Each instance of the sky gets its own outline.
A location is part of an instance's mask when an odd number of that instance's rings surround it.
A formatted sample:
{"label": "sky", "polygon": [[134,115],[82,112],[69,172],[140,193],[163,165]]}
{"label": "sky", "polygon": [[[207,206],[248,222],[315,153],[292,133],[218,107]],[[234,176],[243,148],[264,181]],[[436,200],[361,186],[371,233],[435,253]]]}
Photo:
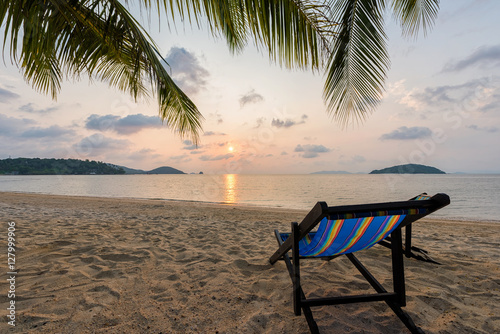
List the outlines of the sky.
{"label": "sky", "polygon": [[250,44],[241,54],[232,55],[223,39],[215,38],[206,30],[179,24],[174,28],[153,21],[144,25],[158,45],[170,68],[174,80],[191,98],[204,116],[202,136],[198,146],[179,136],[160,121],[156,100],[133,101],[128,95],[99,82],[91,82],[83,77],[80,81],[65,81],[56,101],[33,90],[7,56],[0,65],[0,159],[22,157],[90,159],[139,169],[150,170],[160,166],[170,166],[188,173],[202,171],[207,174],[300,174],[321,171],[343,171],[359,173],[406,163],[417,163],[436,167],[448,173],[500,173],[500,19],[500,1],[441,1],[438,18],[429,35],[408,39],[401,37],[401,29],[388,13],[386,22],[391,68],[388,73],[383,100],[379,107],[362,122],[345,127],[333,120],[322,97],[324,74],[303,70],[289,70],[271,62],[266,54]]}

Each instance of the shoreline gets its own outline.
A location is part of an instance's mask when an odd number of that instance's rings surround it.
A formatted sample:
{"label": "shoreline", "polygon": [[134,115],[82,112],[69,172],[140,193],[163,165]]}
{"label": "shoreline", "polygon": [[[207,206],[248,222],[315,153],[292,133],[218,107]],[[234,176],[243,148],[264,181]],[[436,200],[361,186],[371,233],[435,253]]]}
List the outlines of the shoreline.
{"label": "shoreline", "polygon": [[[305,317],[294,317],[291,301],[291,282],[283,262],[269,265],[268,258],[278,248],[273,233],[273,229],[288,230],[292,221],[300,221],[308,211],[211,203],[122,198],[71,196],[0,192],[1,246],[6,244],[7,222],[15,221],[17,229],[16,332],[35,333],[309,333]],[[407,301],[405,309],[426,333],[491,333],[500,331],[500,318],[496,313],[500,301],[500,261],[500,225],[482,221],[445,221],[431,217],[413,225],[414,245],[426,249],[442,266],[405,258]],[[405,327],[383,302],[313,308],[313,313],[322,333],[338,332],[369,333],[407,333]],[[342,257],[328,262],[309,261],[304,266],[305,291],[314,295],[323,296],[365,291],[366,285],[346,259]],[[387,289],[391,288],[390,263],[387,249],[377,246],[358,253],[360,259]],[[1,284],[0,307],[3,311],[0,331],[8,328],[5,315],[8,302],[6,284]],[[6,252],[1,252],[0,263],[7,263]]]}
{"label": "shoreline", "polygon": [[[187,204],[191,203],[203,205],[213,205],[222,207],[226,206],[246,208],[252,208],[264,211],[279,211],[281,210],[290,211],[307,214],[308,210],[304,209],[297,209],[281,207],[264,206],[256,204],[240,203],[217,202],[190,200],[159,198],[126,197],[117,197],[74,195],[65,195],[41,193],[16,191],[0,191],[0,196],[11,194],[17,194],[54,197],[58,198],[89,199],[107,199],[125,201],[129,200],[136,201],[153,201],[183,204]],[[469,218],[453,217],[444,217],[434,218],[426,218],[423,220],[430,221],[451,222],[462,223],[500,224],[500,220],[482,219],[474,220]]]}

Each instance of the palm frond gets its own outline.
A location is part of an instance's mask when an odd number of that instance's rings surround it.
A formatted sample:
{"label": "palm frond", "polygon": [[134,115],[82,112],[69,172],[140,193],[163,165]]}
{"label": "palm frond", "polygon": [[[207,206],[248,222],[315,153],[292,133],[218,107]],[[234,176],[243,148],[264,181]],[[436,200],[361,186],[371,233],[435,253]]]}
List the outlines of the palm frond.
{"label": "palm frond", "polygon": [[0,23],[5,24],[4,53],[9,39],[11,60],[19,65],[25,77],[34,88],[44,93],[49,93],[55,98],[59,91],[64,72],[68,78],[78,79],[82,74],[87,74],[91,80],[96,79],[107,82],[112,86],[129,93],[136,99],[142,96],[147,96],[151,88],[157,96],[162,119],[183,137],[189,135],[194,142],[198,142],[202,117],[195,105],[173,81],[164,67],[157,48],[150,37],[118,0],[76,0],[64,1],[56,0],[32,1],[14,0],[0,4]]}
{"label": "palm frond", "polygon": [[287,1],[255,1],[245,0],[245,7],[247,11],[245,17],[252,32],[256,44],[267,48],[272,59],[289,68],[297,67],[302,68],[311,67],[316,70],[323,67],[333,35],[332,30],[334,25],[328,18],[329,7],[321,1],[301,1],[297,0]]}
{"label": "palm frond", "polygon": [[[180,14],[181,18],[198,23],[205,18],[211,31],[215,35],[222,35],[226,40],[231,51],[240,52],[252,38],[257,46],[267,49],[272,59],[289,68],[297,67],[302,68],[310,67],[317,69],[322,65],[332,36],[331,23],[328,18],[328,8],[323,1],[299,0],[205,0],[201,1],[185,0],[163,0],[164,10],[174,18],[176,13]],[[146,0],[142,0],[144,7],[148,5]]]}
{"label": "palm frond", "polygon": [[[295,67],[319,69],[327,67],[324,97],[334,118],[346,124],[351,118],[360,120],[376,107],[380,100],[389,63],[383,26],[386,0],[160,0],[139,0],[142,8],[160,10],[160,6],[173,18],[178,16],[192,24],[205,20],[214,35],[221,34],[226,39],[230,49],[237,53],[252,39],[257,46],[268,50],[270,58],[289,68]],[[0,2],[0,23],[4,28],[3,50],[9,49],[11,61],[19,65],[25,77],[36,89],[56,97],[64,77],[76,79],[86,73],[91,80],[96,79],[104,81],[136,98],[149,95],[151,89],[158,98],[161,117],[182,136],[189,135],[197,143],[202,117],[194,104],[175,83],[163,66],[164,61],[151,38],[118,0],[46,0],[40,1],[13,0]],[[420,26],[426,32],[436,17],[439,0],[392,0],[392,9],[402,26],[404,35],[416,35]]]}
{"label": "palm frond", "polygon": [[365,116],[377,106],[382,95],[385,76],[390,63],[386,47],[386,36],[383,28],[384,22],[383,14],[385,2],[373,0],[340,0],[335,3],[332,20],[339,23],[337,34],[328,63],[328,70],[324,90],[324,96],[328,103],[328,108],[334,118],[346,125],[350,119],[362,120]]}
{"label": "palm frond", "polygon": [[408,37],[413,36],[417,37],[419,29],[422,28],[425,36],[428,31],[433,25],[439,9],[439,0],[392,0],[392,7],[394,16],[401,24],[404,36]]}

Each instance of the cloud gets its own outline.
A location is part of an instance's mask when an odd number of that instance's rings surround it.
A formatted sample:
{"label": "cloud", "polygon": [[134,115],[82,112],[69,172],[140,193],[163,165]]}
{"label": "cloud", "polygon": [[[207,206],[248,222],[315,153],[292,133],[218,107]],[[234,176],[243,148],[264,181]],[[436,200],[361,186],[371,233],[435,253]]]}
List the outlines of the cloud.
{"label": "cloud", "polygon": [[29,103],[20,107],[19,108],[20,111],[31,113],[42,113],[40,114],[49,113],[55,111],[59,109],[58,107],[51,107],[42,109],[38,108],[35,108],[35,106],[33,103]]}
{"label": "cloud", "polygon": [[202,88],[206,86],[206,81],[209,76],[209,72],[200,65],[199,61],[194,54],[183,48],[176,47],[172,47],[165,58],[168,70],[174,80],[181,88],[188,95],[197,93]]}
{"label": "cloud", "polygon": [[7,116],[3,114],[0,114],[0,136],[14,136],[27,130],[29,126],[37,123],[33,120],[24,118],[23,119],[12,117]]}
{"label": "cloud", "polygon": [[286,128],[290,127],[296,124],[295,122],[289,119],[285,120],[285,121],[278,119],[273,119],[271,123],[271,127],[272,126],[279,128],[283,127]]}
{"label": "cloud", "polygon": [[44,138],[48,137],[51,138],[63,136],[69,134],[71,135],[74,134],[74,131],[63,128],[57,125],[54,125],[47,128],[35,127],[29,129],[23,132],[23,133],[19,135],[24,138]]}
{"label": "cloud", "polygon": [[228,154],[212,156],[213,155],[202,155],[199,159],[202,161],[213,161],[226,160],[231,158],[235,156],[229,152]]}
{"label": "cloud", "polygon": [[184,142],[183,140],[183,144],[186,145],[182,148],[185,150],[195,150],[199,148],[200,147],[198,147],[189,140],[185,140]]}
{"label": "cloud", "polygon": [[428,137],[432,135],[432,131],[426,127],[409,127],[403,126],[387,134],[383,134],[380,138],[382,140],[408,140]]}
{"label": "cloud", "polygon": [[290,119],[282,120],[273,118],[271,125],[272,126],[279,128],[285,127],[283,128],[288,128],[295,125],[299,124],[303,124],[308,117],[308,116],[304,114],[304,115],[301,116],[301,120],[299,121],[294,121]]}
{"label": "cloud", "polygon": [[120,116],[108,115],[100,116],[96,114],[93,114],[87,118],[85,126],[87,129],[101,131],[114,131],[119,134],[126,135],[136,133],[144,129],[153,128],[162,128],[162,123],[159,117],[155,116],[148,116],[141,114],[129,115],[122,118]]}
{"label": "cloud", "polygon": [[484,46],[478,49],[467,57],[462,60],[457,62],[453,62],[448,64],[444,67],[442,72],[457,72],[473,66],[486,67],[489,65],[496,66],[500,66],[500,45],[495,45],[493,46]]}
{"label": "cloud", "polygon": [[328,148],[322,145],[308,145],[310,144],[304,145],[300,145],[300,144],[295,147],[294,152],[298,152],[303,154],[300,155],[304,158],[314,158],[320,155],[318,154],[320,153],[324,153],[332,151]]}
{"label": "cloud", "polygon": [[264,126],[264,123],[266,119],[265,117],[261,117],[257,119],[256,120],[256,126],[253,128],[260,128],[263,124]]}
{"label": "cloud", "polygon": [[223,123],[223,120],[222,115],[217,112],[209,114],[209,117],[215,119],[215,121],[218,125],[219,124]]}
{"label": "cloud", "polygon": [[129,141],[125,140],[121,140],[107,137],[99,133],[97,133],[90,136],[84,138],[79,142],[73,145],[73,147],[78,154],[82,156],[98,156],[105,153],[111,152],[115,152],[119,150],[126,150],[129,145]]}
{"label": "cloud", "polygon": [[264,100],[264,97],[261,95],[255,92],[255,90],[252,90],[242,96],[239,100],[241,108],[242,107],[243,107],[247,104],[252,104],[260,102]]}
{"label": "cloud", "polygon": [[12,99],[15,99],[19,97],[19,95],[13,92],[0,87],[0,103],[4,103]]}
{"label": "cloud", "polygon": [[294,152],[304,152],[305,150],[301,145],[297,145],[295,149],[294,148]]}
{"label": "cloud", "polygon": [[499,131],[500,130],[498,127],[492,126],[487,126],[483,127],[475,125],[470,125],[466,127],[468,128],[477,131],[492,133],[495,133]]}
{"label": "cloud", "polygon": [[444,104],[453,104],[457,105],[472,100],[479,100],[492,95],[492,93],[498,95],[498,86],[494,83],[492,78],[483,78],[479,79],[471,80],[462,84],[454,85],[446,85],[434,87],[427,87],[423,92],[414,94],[415,97],[419,99],[423,103],[425,103],[430,106],[437,104],[443,105]]}
{"label": "cloud", "polygon": [[223,136],[227,135],[224,133],[211,131],[207,131],[205,132],[204,132],[203,136]]}
{"label": "cloud", "polygon": [[169,157],[169,160],[172,160],[178,163],[183,162],[188,162],[192,160],[187,154],[181,154],[183,155],[173,156]]}
{"label": "cloud", "polygon": [[429,87],[419,91],[415,90],[409,91],[404,90],[404,82],[398,82],[389,89],[390,93],[400,100],[398,102],[412,109],[425,111],[438,110],[441,112],[445,109],[462,109],[460,110],[487,112],[497,110],[500,99],[500,76],[491,76],[470,80],[460,84]]}
{"label": "cloud", "polygon": [[320,155],[316,152],[306,152],[302,154],[302,157],[305,158],[314,158],[319,156]]}
{"label": "cloud", "polygon": [[142,149],[134,152],[129,155],[128,155],[127,159],[131,161],[137,162],[138,161],[143,161],[147,159],[156,159],[160,157],[161,157],[161,155],[156,153],[153,149]]}

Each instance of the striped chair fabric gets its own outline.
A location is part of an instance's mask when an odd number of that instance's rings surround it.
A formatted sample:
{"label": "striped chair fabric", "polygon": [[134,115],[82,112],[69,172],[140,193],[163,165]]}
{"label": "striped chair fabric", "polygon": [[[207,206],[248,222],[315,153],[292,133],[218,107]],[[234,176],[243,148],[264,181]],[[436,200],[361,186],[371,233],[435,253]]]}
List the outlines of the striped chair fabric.
{"label": "striped chair fabric", "polygon": [[[299,242],[299,255],[305,257],[324,257],[352,253],[360,250],[367,249],[373,246],[390,235],[393,230],[397,228],[407,215],[424,214],[428,211],[425,209],[410,209],[404,210],[365,212],[353,214],[336,215],[323,218],[316,231],[311,232]],[[285,241],[290,235],[290,233],[280,233],[282,240]],[[426,200],[425,196],[420,196],[414,200]]]}

